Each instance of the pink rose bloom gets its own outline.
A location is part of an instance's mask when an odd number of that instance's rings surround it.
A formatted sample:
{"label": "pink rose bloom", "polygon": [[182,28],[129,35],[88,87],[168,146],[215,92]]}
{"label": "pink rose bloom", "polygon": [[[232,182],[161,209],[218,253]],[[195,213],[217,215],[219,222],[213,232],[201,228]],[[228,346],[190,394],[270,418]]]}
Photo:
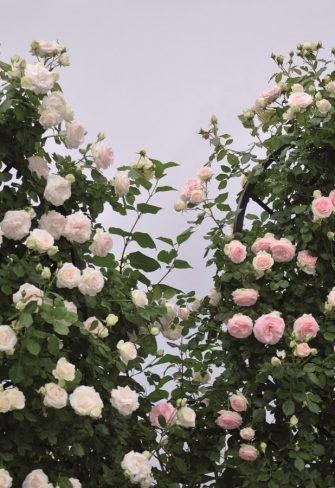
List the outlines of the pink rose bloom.
{"label": "pink rose bloom", "polygon": [[238,264],[243,262],[246,258],[246,246],[243,245],[240,241],[236,240],[232,240],[230,243],[226,244],[224,248],[224,252],[229,258],[233,263]]}
{"label": "pink rose bloom", "polygon": [[196,189],[192,191],[190,195],[190,202],[193,204],[199,204],[204,200],[205,196],[205,194],[203,190],[199,189]]}
{"label": "pink rose bloom", "polygon": [[256,460],[258,456],[259,452],[258,451],[254,446],[250,445],[242,444],[239,450],[239,457],[243,460],[250,462],[252,462]]}
{"label": "pink rose bloom", "polygon": [[28,234],[30,230],[31,224],[31,217],[29,213],[23,210],[14,210],[12,211],[7,211],[1,223],[1,228],[3,235],[9,239],[20,240]]}
{"label": "pink rose bloom", "polygon": [[11,477],[9,472],[3,468],[0,468],[0,487],[3,488],[11,488],[12,486],[13,478]]}
{"label": "pink rose bloom", "polygon": [[302,343],[297,344],[294,354],[295,356],[300,357],[307,357],[309,356],[311,352],[311,348],[310,347],[307,343],[304,342]]}
{"label": "pink rose bloom", "polygon": [[229,402],[231,407],[234,411],[239,412],[246,411],[248,403],[246,398],[241,392],[237,392],[237,393],[230,396],[229,398]]}
{"label": "pink rose bloom", "polygon": [[245,315],[241,314],[236,314],[231,318],[229,319],[227,325],[227,329],[230,335],[236,338],[242,339],[248,337],[252,334],[253,327],[253,323],[251,318]]}
{"label": "pink rose bloom", "polygon": [[279,85],[275,84],[271,85],[262,92],[260,96],[261,97],[267,101],[267,103],[274,102],[272,101],[276,100],[281,93],[281,89]]}
{"label": "pink rose bloom", "polygon": [[36,251],[39,253],[44,253],[51,249],[54,245],[54,239],[52,235],[48,231],[41,229],[35,229],[31,231],[25,243],[28,248]]}
{"label": "pink rose bloom", "polygon": [[81,279],[80,280],[78,286],[79,289],[82,294],[92,296],[96,296],[102,289],[104,285],[104,279],[103,274],[99,270],[91,268],[87,268],[83,270]]}
{"label": "pink rose bloom", "polygon": [[270,270],[274,263],[274,259],[272,257],[268,252],[264,251],[259,251],[253,259],[252,264],[256,272],[259,276],[263,276],[266,271]]}
{"label": "pink rose bloom", "polygon": [[316,268],[316,263],[318,258],[311,255],[308,250],[304,250],[299,252],[297,258],[297,263],[299,268],[307,274],[311,275],[315,275],[316,271],[315,266]]}
{"label": "pink rose bloom", "polygon": [[294,323],[293,329],[299,341],[304,341],[309,338],[314,338],[319,330],[319,326],[314,317],[310,314],[305,314],[298,318]]}
{"label": "pink rose bloom", "polygon": [[316,219],[322,219],[327,218],[331,215],[334,210],[334,205],[333,207],[332,199],[328,197],[320,196],[322,197],[316,198],[315,197],[312,203],[312,210],[313,214]]}
{"label": "pink rose bloom", "polygon": [[222,410],[218,412],[219,416],[216,420],[216,423],[220,428],[229,430],[239,428],[242,422],[242,417],[236,412],[234,411]]}
{"label": "pink rose bloom", "polygon": [[78,211],[66,217],[65,225],[64,229],[63,234],[69,241],[74,242],[83,243],[90,239],[91,233],[91,221],[82,211]]}
{"label": "pink rose bloom", "polygon": [[111,234],[100,229],[98,229],[93,239],[93,242],[89,248],[89,249],[93,254],[97,256],[104,257],[108,255],[112,249],[113,245],[113,242]]}
{"label": "pink rose bloom", "polygon": [[198,178],[194,178],[187,180],[183,186],[181,187],[180,194],[180,198],[186,202],[190,200],[191,193],[194,189],[195,190],[201,189],[202,183],[202,181]]}
{"label": "pink rose bloom", "polygon": [[[165,403],[161,403],[154,406],[151,411],[149,415],[151,425],[155,427],[161,427],[170,426],[175,424],[177,419],[177,412],[176,408],[174,408],[172,404],[167,402]],[[164,417],[166,425],[161,425],[159,421],[159,417]]]}
{"label": "pink rose bloom", "polygon": [[65,178],[59,175],[48,175],[47,182],[44,193],[44,198],[55,206],[63,205],[64,202],[71,197],[71,183]]}
{"label": "pink rose bloom", "polygon": [[104,338],[108,336],[108,331],[107,327],[104,327],[102,323],[95,316],[91,316],[87,320],[83,322],[84,328],[89,332],[94,335]]}
{"label": "pink rose bloom", "polygon": [[123,196],[128,193],[130,186],[130,181],[129,177],[125,174],[119,172],[115,175],[113,183],[115,189],[115,193],[119,196]]}
{"label": "pink rose bloom", "polygon": [[186,320],[189,316],[189,311],[187,307],[180,307],[178,311],[178,315],[181,320]]}
{"label": "pink rose bloom", "polygon": [[240,437],[244,440],[249,441],[253,440],[255,436],[255,432],[254,429],[250,428],[251,427],[247,427],[240,430]]}
{"label": "pink rose bloom", "polygon": [[243,289],[237,289],[233,292],[232,293],[232,297],[235,304],[239,306],[250,306],[254,305],[257,301],[259,294],[257,290],[251,289],[247,289],[241,288]]}
{"label": "pink rose bloom", "polygon": [[103,142],[96,142],[98,143],[92,145],[92,150],[91,148],[93,159],[98,169],[106,169],[113,163],[114,159],[114,154],[112,148]]}
{"label": "pink rose bloom", "polygon": [[270,233],[266,233],[264,237],[256,239],[251,248],[252,252],[256,254],[261,251],[266,251],[270,249],[272,244],[276,239],[274,238],[274,234]]}
{"label": "pink rose bloom", "polygon": [[64,230],[65,224],[65,217],[57,211],[53,210],[45,214],[43,214],[39,222],[39,227],[44,230],[48,231],[55,239],[59,239],[62,235]]}
{"label": "pink rose bloom", "polygon": [[23,284],[22,284],[17,292],[13,294],[13,303],[17,303],[20,301],[24,301],[22,302],[27,303],[31,301],[36,301],[40,307],[42,304],[44,294],[42,290],[33,285],[29,283],[25,283]]}
{"label": "pink rose bloom", "polygon": [[285,327],[285,323],[278,312],[271,312],[263,315],[256,320],[253,331],[255,336],[257,340],[265,344],[270,344],[272,345],[278,343],[282,337],[284,333]]}
{"label": "pink rose bloom", "polygon": [[47,179],[49,174],[49,169],[48,164],[46,160],[38,156],[33,156],[28,158],[28,167],[30,171],[36,173],[37,177],[39,178],[43,178]]}
{"label": "pink rose bloom", "polygon": [[55,383],[48,383],[44,385],[44,397],[43,404],[48,407],[59,409],[66,407],[68,399],[68,395],[65,389],[64,389]]}
{"label": "pink rose bloom", "polygon": [[296,111],[302,111],[312,104],[313,100],[312,96],[304,92],[294,92],[289,96],[288,101],[288,105]]}
{"label": "pink rose bloom", "polygon": [[198,170],[197,172],[197,176],[200,180],[204,182],[209,181],[212,177],[214,173],[212,169],[211,168],[207,166],[208,167],[203,167]]}
{"label": "pink rose bloom", "polygon": [[290,262],[293,258],[295,254],[295,246],[289,240],[285,238],[281,238],[280,240],[276,240],[271,244],[271,248],[272,256],[275,262]]}
{"label": "pink rose bloom", "polygon": [[318,100],[316,103],[317,108],[321,114],[327,114],[331,108],[332,106],[330,102],[326,99],[320,99],[322,100]]}
{"label": "pink rose bloom", "polygon": [[74,121],[72,122],[67,124],[66,128],[65,141],[66,144],[69,149],[76,149],[82,144],[83,144],[86,131],[84,127],[78,123]]}
{"label": "pink rose bloom", "polygon": [[71,263],[64,263],[57,273],[57,279],[56,286],[59,288],[65,288],[72,289],[78,286],[81,276],[80,270]]}
{"label": "pink rose bloom", "polygon": [[46,474],[40,469],[36,469],[29,473],[26,477],[24,481],[23,480],[22,488],[47,488],[51,485],[49,485],[49,480]]}

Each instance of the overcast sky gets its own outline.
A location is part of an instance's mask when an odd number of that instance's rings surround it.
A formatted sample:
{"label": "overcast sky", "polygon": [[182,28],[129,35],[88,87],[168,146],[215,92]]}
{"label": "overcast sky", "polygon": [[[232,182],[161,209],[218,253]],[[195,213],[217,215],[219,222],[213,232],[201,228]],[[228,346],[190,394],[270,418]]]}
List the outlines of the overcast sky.
{"label": "overcast sky", "polygon": [[[286,54],[300,42],[306,40],[321,40],[328,51],[335,45],[334,32],[335,0],[302,0],[274,2],[266,0],[60,0],[52,3],[40,0],[1,2],[1,57],[5,60],[15,53],[28,57],[29,46],[32,39],[57,39],[68,48],[72,66],[61,71],[61,82],[66,98],[75,110],[76,117],[88,130],[87,140],[92,140],[99,131],[104,132],[116,155],[116,164],[107,174],[112,177],[117,166],[131,162],[140,148],[146,148],[149,156],[165,161],[177,161],[181,166],[172,172],[168,182],[177,188],[208,160],[210,146],[196,134],[201,126],[207,126],[211,115],[215,112],[225,132],[231,132],[239,148],[244,148],[249,142],[248,134],[239,123],[237,116],[245,108],[250,106],[255,98],[266,86],[274,65],[269,56],[271,52]],[[171,284],[182,286],[187,290],[194,289],[202,296],[211,286],[211,272],[205,271],[202,257],[205,244],[199,234],[185,249],[182,257],[190,260],[195,269],[177,273],[170,280]],[[162,202],[167,208],[162,218],[156,220],[154,227],[149,220],[144,220],[141,230],[147,230],[153,235],[175,235],[186,227],[186,217],[171,210],[176,196],[172,195]],[[113,213],[109,212],[102,218],[107,225],[117,225],[120,221]],[[231,196],[232,203],[239,188],[237,184]]]}

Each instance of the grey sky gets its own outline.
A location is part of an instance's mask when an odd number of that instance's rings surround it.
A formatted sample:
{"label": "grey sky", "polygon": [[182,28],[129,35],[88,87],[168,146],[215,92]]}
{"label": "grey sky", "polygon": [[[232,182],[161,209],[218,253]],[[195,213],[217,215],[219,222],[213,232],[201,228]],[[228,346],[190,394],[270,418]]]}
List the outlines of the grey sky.
{"label": "grey sky", "polygon": [[[89,133],[87,140],[92,140],[98,131],[104,131],[116,154],[116,164],[107,174],[113,176],[116,166],[132,161],[136,152],[143,147],[147,149],[148,155],[164,161],[172,160],[181,164],[180,168],[171,172],[169,183],[177,188],[207,160],[210,147],[196,134],[201,126],[207,126],[210,116],[215,113],[225,131],[232,133],[240,149],[249,143],[248,133],[240,125],[236,115],[250,105],[265,86],[274,66],[269,56],[272,51],[285,54],[299,42],[306,40],[321,40],[328,50],[335,45],[334,32],[335,5],[334,0],[270,2],[266,0],[206,0],[59,0],[53,4],[41,0],[2,2],[2,3],[1,57],[5,59],[15,52],[27,57],[31,39],[57,39],[69,49],[71,67],[61,71],[61,81],[67,100],[74,108],[77,120],[87,128]],[[205,293],[211,285],[210,273],[204,274],[202,258],[204,243],[198,235],[185,249],[182,257],[190,260],[196,269],[174,275],[170,280],[171,284],[179,284],[182,274],[184,289],[196,288],[200,295]],[[171,196],[162,202],[167,208],[162,219],[157,219],[154,230],[149,220],[143,220],[142,229],[148,229],[152,235],[176,234],[186,227],[186,217],[175,213],[172,208],[175,197]],[[119,220],[109,211],[104,217],[105,224],[116,225]]]}

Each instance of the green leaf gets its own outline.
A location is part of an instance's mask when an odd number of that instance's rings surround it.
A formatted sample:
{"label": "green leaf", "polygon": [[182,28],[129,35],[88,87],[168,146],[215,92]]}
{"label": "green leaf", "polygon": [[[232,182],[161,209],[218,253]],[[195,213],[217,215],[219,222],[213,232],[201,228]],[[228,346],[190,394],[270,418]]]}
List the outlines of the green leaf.
{"label": "green leaf", "polygon": [[173,246],[173,242],[172,239],[164,237],[160,236],[162,237],[157,237],[157,239],[171,246]]}
{"label": "green leaf", "polygon": [[55,322],[53,325],[54,330],[57,334],[62,335],[68,335],[69,333],[69,327],[59,322]]}
{"label": "green leaf", "polygon": [[155,271],[160,268],[160,264],[154,259],[141,253],[142,252],[137,251],[137,252],[130,253],[127,257],[129,260],[131,266],[135,268],[140,269],[147,272],[151,272]]}
{"label": "green leaf", "polygon": [[149,213],[150,214],[157,214],[161,209],[161,207],[156,206],[147,204],[145,203],[141,203],[137,205],[137,210],[142,213],[145,214]]}
{"label": "green leaf", "polygon": [[40,344],[33,339],[32,338],[28,338],[25,342],[26,349],[33,355],[37,356],[40,352],[41,351],[41,347]]}
{"label": "green leaf", "polygon": [[156,193],[158,192],[175,191],[176,191],[176,189],[170,186],[160,186],[156,188]]}
{"label": "green leaf", "polygon": [[290,416],[294,414],[295,409],[295,405],[292,399],[288,399],[283,403],[282,408],[283,411],[286,416]]}
{"label": "green leaf", "polygon": [[188,262],[184,260],[176,259],[173,263],[174,268],[180,269],[191,268],[193,267],[188,263]]}
{"label": "green leaf", "polygon": [[26,327],[27,328],[31,326],[33,322],[33,318],[31,314],[26,312],[22,312],[19,319],[19,322],[22,327]]}
{"label": "green leaf", "polygon": [[300,458],[296,458],[294,461],[294,465],[297,470],[299,471],[303,471],[305,467],[305,465],[304,461]]}
{"label": "green leaf", "polygon": [[109,231],[111,234],[119,235],[123,237],[125,237],[129,236],[129,232],[128,231],[124,231],[123,229],[115,227],[111,227],[110,226]]}
{"label": "green leaf", "polygon": [[179,245],[188,240],[193,233],[192,230],[187,230],[177,236],[176,240]]}
{"label": "green leaf", "polygon": [[156,248],[155,242],[154,241],[150,236],[149,234],[140,232],[134,232],[132,235],[132,239],[136,241],[142,248],[149,248],[153,249]]}
{"label": "green leaf", "polygon": [[175,249],[171,249],[170,251],[163,250],[158,253],[157,258],[159,261],[164,263],[167,264],[171,263],[174,258],[178,255],[176,250]]}

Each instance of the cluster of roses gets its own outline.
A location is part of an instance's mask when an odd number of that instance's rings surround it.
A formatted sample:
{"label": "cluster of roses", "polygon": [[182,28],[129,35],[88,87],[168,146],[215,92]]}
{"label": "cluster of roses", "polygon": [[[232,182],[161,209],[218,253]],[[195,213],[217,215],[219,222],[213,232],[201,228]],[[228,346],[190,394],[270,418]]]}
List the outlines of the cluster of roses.
{"label": "cluster of roses", "polygon": [[[35,469],[28,474],[23,482],[22,488],[54,488],[54,484],[49,483],[49,479],[42,469]],[[6,469],[2,468],[0,471],[0,484],[1,488],[12,488],[13,479],[10,474]],[[79,480],[74,478],[68,478],[73,488],[81,488],[82,486]],[[55,488],[60,488],[57,484]]]}
{"label": "cluster of roses", "polygon": [[[230,406],[232,410],[221,410],[218,412],[219,416],[216,420],[216,424],[223,429],[230,430],[240,428],[243,420],[240,412],[246,411],[248,406],[248,402],[245,396],[239,390],[237,393],[230,396],[229,399]],[[244,460],[251,462],[257,459],[259,452],[256,447],[250,444],[242,444],[239,450],[239,457]],[[246,427],[240,430],[240,437],[245,441],[253,441],[256,432],[250,427]]]}
{"label": "cluster of roses", "polygon": [[[23,409],[25,406],[25,397],[23,393],[16,387],[12,387],[5,389],[4,386],[0,384],[0,413],[6,413],[10,411]],[[1,482],[0,485],[1,488]]]}
{"label": "cluster of roses", "polygon": [[186,209],[188,203],[195,205],[197,205],[204,201],[206,195],[206,191],[205,184],[210,181],[214,173],[212,169],[208,166],[204,166],[198,170],[196,177],[190,179],[186,181],[180,190],[180,197],[174,204],[174,209],[177,211],[182,211]]}

